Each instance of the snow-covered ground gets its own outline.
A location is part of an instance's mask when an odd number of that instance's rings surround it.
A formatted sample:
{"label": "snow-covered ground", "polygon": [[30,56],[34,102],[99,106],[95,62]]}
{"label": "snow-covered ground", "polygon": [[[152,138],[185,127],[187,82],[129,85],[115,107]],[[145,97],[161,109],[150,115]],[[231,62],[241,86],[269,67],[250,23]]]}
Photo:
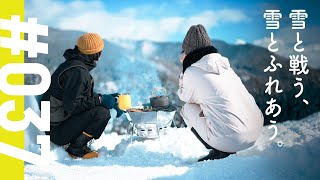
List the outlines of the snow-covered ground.
{"label": "snow-covered ground", "polygon": [[[242,151],[225,159],[196,163],[197,159],[209,152],[204,147],[187,128],[174,129],[169,129],[168,134],[163,136],[159,139],[142,141],[135,137],[132,143],[126,140],[126,136],[120,136],[114,133],[104,133],[101,138],[93,143],[92,147],[100,152],[100,157],[96,159],[86,160],[77,160],[71,159],[61,147],[52,146],[51,155],[51,159],[56,160],[46,167],[41,167],[29,164],[25,164],[25,179],[91,179],[183,179],[296,179],[320,179],[320,112],[303,119],[298,121],[288,121],[281,124],[277,124],[278,130],[278,136],[272,141],[268,140],[273,134],[272,130],[265,127],[261,136],[252,148]],[[34,152],[39,152],[38,146],[35,143],[34,137],[39,132],[31,126],[26,132],[26,143],[25,148]],[[277,144],[281,140],[284,144],[281,148]],[[28,100],[32,104],[33,99]],[[111,122],[108,126],[112,126]]]}

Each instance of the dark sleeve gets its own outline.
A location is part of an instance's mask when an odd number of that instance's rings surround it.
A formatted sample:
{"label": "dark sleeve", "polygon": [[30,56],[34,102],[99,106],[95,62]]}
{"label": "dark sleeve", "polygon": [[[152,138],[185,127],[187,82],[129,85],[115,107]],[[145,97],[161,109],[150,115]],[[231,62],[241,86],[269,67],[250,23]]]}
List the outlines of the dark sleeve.
{"label": "dark sleeve", "polygon": [[64,90],[63,97],[64,111],[69,115],[73,115],[90,109],[94,108],[97,102],[98,96],[84,96],[84,93],[90,85],[90,76],[89,78],[88,73],[85,69],[76,67],[70,69],[65,72],[60,76],[61,84]]}
{"label": "dark sleeve", "polygon": [[95,105],[98,106],[102,106],[102,104],[101,104],[99,96],[100,96],[102,95],[94,92]]}

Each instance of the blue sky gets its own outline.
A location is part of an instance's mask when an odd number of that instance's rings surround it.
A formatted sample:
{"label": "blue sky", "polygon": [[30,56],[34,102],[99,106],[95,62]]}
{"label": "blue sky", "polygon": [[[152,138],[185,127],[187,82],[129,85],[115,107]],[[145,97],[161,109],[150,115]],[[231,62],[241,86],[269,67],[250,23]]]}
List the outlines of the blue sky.
{"label": "blue sky", "polygon": [[165,0],[161,1],[151,0],[123,0],[119,1],[109,0],[68,0],[64,1],[60,0],[26,0],[25,6],[26,16],[39,18],[39,22],[50,26],[62,29],[88,31],[94,31],[99,33],[106,39],[110,38],[129,39],[139,40],[144,39],[156,41],[170,41],[181,42],[183,39],[188,29],[191,25],[200,23],[204,25],[212,39],[218,39],[226,41],[230,43],[241,43],[246,42],[253,43],[260,39],[262,39],[270,34],[265,28],[265,21],[262,16],[265,9],[280,9],[284,18],[280,21],[282,31],[291,27],[291,21],[288,16],[292,8],[306,9],[310,17],[306,20],[307,28],[319,27],[319,16],[317,4],[315,0],[307,1],[290,0],[289,4],[287,0],[272,1],[268,0],[256,0],[239,1],[233,0],[228,2],[215,0],[181,0],[173,1]]}

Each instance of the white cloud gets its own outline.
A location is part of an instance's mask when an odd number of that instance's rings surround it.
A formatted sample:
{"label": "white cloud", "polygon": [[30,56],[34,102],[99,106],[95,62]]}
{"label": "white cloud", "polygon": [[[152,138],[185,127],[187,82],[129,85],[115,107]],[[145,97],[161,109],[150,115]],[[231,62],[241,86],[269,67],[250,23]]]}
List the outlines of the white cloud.
{"label": "white cloud", "polygon": [[[268,48],[268,47],[271,42],[271,38],[269,37],[264,37],[264,38],[253,41],[253,44],[259,46],[266,48]],[[287,47],[285,42],[281,39],[278,38],[273,40],[275,40],[278,42],[272,47],[276,48],[279,48],[281,50],[289,48]]]}
{"label": "white cloud", "polygon": [[263,37],[265,38],[258,39],[254,41],[253,42],[254,45],[263,47],[267,48],[271,41],[270,37]]}
{"label": "white cloud", "polygon": [[237,45],[245,45],[246,43],[247,42],[241,39],[237,39],[235,43]]}
{"label": "white cloud", "polygon": [[[304,31],[302,36],[301,37],[302,33],[300,35],[301,39],[299,40],[303,40],[303,42],[300,46],[304,48],[303,55],[307,56],[308,60],[308,65],[311,67],[316,68],[320,68],[319,53],[320,55],[320,46],[319,42],[315,42],[313,38],[318,38],[315,34],[314,29],[310,29],[313,31],[307,30]],[[289,59],[289,55],[292,55],[301,54],[294,51],[294,46],[296,42],[296,32],[291,30],[292,29],[285,29],[275,36],[275,40],[278,42],[272,47],[277,48],[279,48],[279,51],[275,53],[278,54]],[[253,44],[259,46],[266,48],[267,48],[271,41],[270,37],[265,37],[254,41]]]}
{"label": "white cloud", "polygon": [[144,40],[142,47],[142,51],[143,55],[148,56],[148,55],[152,55],[154,50],[155,50],[155,48],[153,44],[151,43],[153,42],[145,41]]}
{"label": "white cloud", "polygon": [[219,21],[228,22],[232,22],[236,23],[248,20],[249,19],[242,11],[235,9],[224,9],[215,12],[214,16],[216,16]]}
{"label": "white cloud", "polygon": [[57,28],[69,30],[76,30],[96,32],[100,34],[105,38],[115,38],[139,40],[145,39],[157,41],[165,41],[170,40],[170,37],[178,34],[185,33],[191,25],[198,24],[203,24],[207,29],[211,29],[221,23],[238,23],[244,21],[246,21],[247,17],[243,12],[235,9],[212,10],[199,13],[189,17],[182,17],[176,16],[168,17],[164,17],[160,19],[151,19],[146,16],[143,19],[138,17],[139,14],[143,16],[143,9],[126,8],[116,13],[106,11],[105,4],[101,1],[81,1],[65,2],[49,0],[30,0],[25,9],[27,17],[35,17],[39,18],[39,22]]}

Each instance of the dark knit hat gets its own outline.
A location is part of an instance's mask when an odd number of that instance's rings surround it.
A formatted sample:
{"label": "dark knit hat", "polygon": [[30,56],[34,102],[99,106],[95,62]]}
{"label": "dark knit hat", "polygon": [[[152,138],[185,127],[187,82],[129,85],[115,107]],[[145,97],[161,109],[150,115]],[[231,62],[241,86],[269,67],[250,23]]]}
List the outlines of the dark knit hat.
{"label": "dark knit hat", "polygon": [[197,49],[203,48],[212,45],[211,41],[203,25],[199,24],[197,25],[195,25],[191,26],[186,35],[183,42],[182,47],[182,48],[186,55],[193,51]]}

